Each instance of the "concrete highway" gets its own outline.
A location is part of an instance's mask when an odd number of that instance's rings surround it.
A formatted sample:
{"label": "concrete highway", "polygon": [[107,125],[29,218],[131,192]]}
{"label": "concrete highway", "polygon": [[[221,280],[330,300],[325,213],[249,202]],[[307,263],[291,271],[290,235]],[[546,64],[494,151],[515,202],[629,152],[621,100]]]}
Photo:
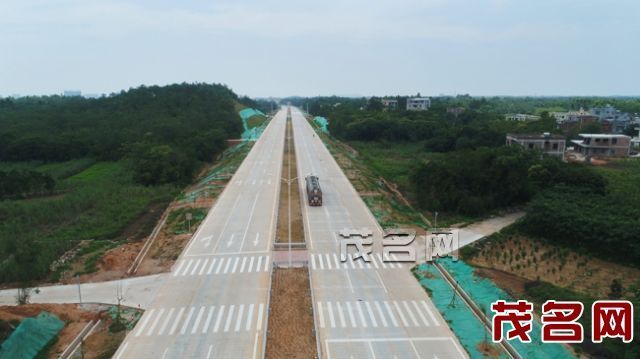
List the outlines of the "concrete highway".
{"label": "concrete highway", "polygon": [[275,227],[284,141],[286,111],[281,110],[274,117],[239,168],[179,258],[136,327],[129,333],[116,353],[114,358],[262,358],[263,354],[270,282],[271,250]]}
{"label": "concrete highway", "polygon": [[[382,261],[382,230],[337,163],[299,110],[292,109],[295,142],[300,188],[305,188],[304,177],[310,174],[319,175],[323,196],[323,205],[319,207],[302,206],[309,253],[316,328],[319,332],[319,349],[321,358],[464,358],[468,356],[423,289],[408,270],[413,264],[389,262]],[[369,228],[374,238],[372,261],[364,264],[363,260],[340,262],[339,231],[346,228],[351,229]],[[302,194],[304,201],[307,194]]]}

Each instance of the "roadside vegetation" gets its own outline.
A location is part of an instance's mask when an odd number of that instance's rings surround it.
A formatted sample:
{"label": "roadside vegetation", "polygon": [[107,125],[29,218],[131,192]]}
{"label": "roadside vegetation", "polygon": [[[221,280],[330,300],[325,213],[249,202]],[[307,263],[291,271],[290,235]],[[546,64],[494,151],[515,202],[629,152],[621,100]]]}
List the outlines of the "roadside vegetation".
{"label": "roadside vegetation", "polygon": [[[55,279],[68,269],[80,274],[95,270],[95,260],[103,253],[124,240],[138,240],[148,235],[162,211],[153,216],[144,216],[153,208],[164,208],[197,174],[203,166],[217,158],[226,146],[225,139],[237,137],[243,128],[234,108],[241,100],[229,89],[222,85],[183,84],[161,87],[142,87],[96,99],[66,98],[55,96],[0,100],[0,283],[25,282]],[[67,259],[80,252],[86,262],[83,268],[69,268]],[[79,243],[98,241],[75,248]]]}

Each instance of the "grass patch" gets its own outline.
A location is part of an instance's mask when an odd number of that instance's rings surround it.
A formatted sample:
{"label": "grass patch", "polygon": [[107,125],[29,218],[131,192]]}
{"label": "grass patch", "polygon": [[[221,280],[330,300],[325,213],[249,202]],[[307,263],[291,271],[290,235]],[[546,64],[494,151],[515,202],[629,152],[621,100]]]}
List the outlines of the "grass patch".
{"label": "grass patch", "polygon": [[[25,200],[0,201],[0,282],[6,282],[43,279],[48,275],[50,265],[63,253],[84,240],[107,240],[116,238],[127,226],[144,213],[152,203],[169,202],[178,192],[175,187],[168,185],[153,187],[147,187],[134,183],[127,162],[119,161],[97,163],[74,175],[59,182],[56,189],[66,191],[65,197],[59,198],[44,198]],[[94,269],[95,261],[91,260],[84,268],[89,271]],[[58,170],[60,166],[49,166],[50,170]]]}

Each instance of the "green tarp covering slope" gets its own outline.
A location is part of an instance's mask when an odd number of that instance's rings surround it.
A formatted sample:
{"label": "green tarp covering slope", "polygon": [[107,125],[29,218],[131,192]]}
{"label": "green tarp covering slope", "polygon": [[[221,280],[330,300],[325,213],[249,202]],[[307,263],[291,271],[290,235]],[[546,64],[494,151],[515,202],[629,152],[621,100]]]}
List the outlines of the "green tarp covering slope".
{"label": "green tarp covering slope", "polygon": [[[453,298],[453,289],[442,277],[435,267],[429,264],[422,264],[417,267],[416,273],[422,286],[430,291],[432,300],[472,358],[482,358],[486,357],[478,350],[478,345],[485,341],[485,329],[478,319],[459,297]],[[473,267],[468,265],[461,260],[454,261],[450,258],[442,258],[437,261],[453,276],[460,286],[480,308],[483,308],[491,319],[491,303],[497,300],[515,301],[514,299],[488,279],[477,276]],[[534,320],[531,333],[532,343],[523,343],[518,340],[511,340],[510,343],[523,358],[553,359],[576,358],[569,349],[562,345],[545,343],[541,342],[540,324]],[[491,342],[491,335],[487,333],[489,342]],[[501,358],[507,356],[502,354]]]}
{"label": "green tarp covering slope", "polygon": [[47,312],[41,312],[37,317],[24,319],[11,335],[10,337],[5,340],[0,347],[0,359],[30,359],[35,358],[42,349],[57,336],[64,326],[64,322],[59,319],[54,315]]}

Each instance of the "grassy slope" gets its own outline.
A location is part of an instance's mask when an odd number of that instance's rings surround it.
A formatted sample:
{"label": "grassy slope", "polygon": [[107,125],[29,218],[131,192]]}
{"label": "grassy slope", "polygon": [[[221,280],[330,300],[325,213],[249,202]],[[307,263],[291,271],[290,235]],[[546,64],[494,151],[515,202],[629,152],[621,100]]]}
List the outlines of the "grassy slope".
{"label": "grassy slope", "polygon": [[[168,201],[175,196],[176,190],[171,186],[145,187],[133,183],[125,162],[99,162],[68,178],[59,181],[55,190],[63,195],[46,198],[0,202],[0,259],[0,263],[11,257],[12,251],[8,243],[28,243],[36,250],[34,270],[30,272],[30,279],[40,278],[46,274],[48,266],[64,251],[70,248],[80,240],[95,239],[116,239],[125,226],[144,212],[149,205],[157,201]],[[68,168],[68,164],[47,164],[45,169],[56,171]],[[9,272],[1,280],[14,280]],[[73,163],[76,165],[87,163],[80,160]]]}

